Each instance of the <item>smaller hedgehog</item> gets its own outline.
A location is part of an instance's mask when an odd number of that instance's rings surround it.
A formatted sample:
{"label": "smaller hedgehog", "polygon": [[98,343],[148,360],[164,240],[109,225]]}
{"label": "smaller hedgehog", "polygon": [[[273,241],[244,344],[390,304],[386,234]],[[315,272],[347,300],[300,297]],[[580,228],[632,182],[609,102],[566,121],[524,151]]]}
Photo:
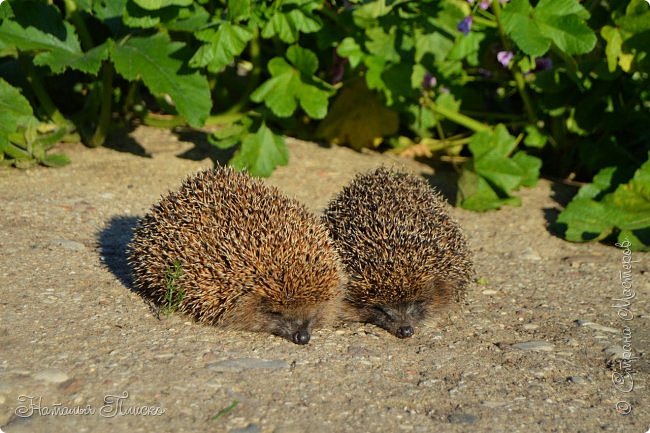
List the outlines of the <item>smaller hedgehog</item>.
{"label": "smaller hedgehog", "polygon": [[365,174],[358,175],[328,204],[323,217],[349,277],[344,296],[343,319],[372,323],[385,329],[401,339],[414,335],[414,327],[433,316],[437,308],[445,305],[451,300],[460,300],[473,275],[472,263],[466,241],[457,222],[448,215],[444,198],[421,177],[381,167]]}
{"label": "smaller hedgehog", "polygon": [[176,308],[194,316],[200,321],[235,329],[268,332],[284,337],[298,344],[309,343],[311,328],[327,323],[336,314],[345,278],[337,255],[324,225],[303,205],[282,195],[277,189],[230,168],[219,167],[201,172],[185,180],[178,191],[167,194],[140,221],[134,232],[128,255],[134,278],[134,285],[144,295],[161,304],[170,301],[170,289],[183,295],[176,298]]}

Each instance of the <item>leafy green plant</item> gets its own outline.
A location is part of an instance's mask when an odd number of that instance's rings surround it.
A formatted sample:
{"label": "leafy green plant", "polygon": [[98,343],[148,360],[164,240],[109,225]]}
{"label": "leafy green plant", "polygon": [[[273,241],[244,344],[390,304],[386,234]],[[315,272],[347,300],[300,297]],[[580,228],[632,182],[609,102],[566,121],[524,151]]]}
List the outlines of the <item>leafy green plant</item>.
{"label": "leafy green plant", "polygon": [[[356,148],[369,147],[451,161],[460,171],[458,205],[478,212],[520,203],[516,190],[534,185],[541,174],[584,186],[560,217],[558,228],[571,241],[612,239],[621,234],[636,236],[635,248],[647,248],[646,219],[627,217],[604,222],[609,216],[643,213],[647,204],[645,166],[650,149],[649,86],[650,9],[644,0],[169,0],[72,1],[7,0],[0,7],[0,162],[23,167],[38,163],[57,166],[68,162],[64,156],[47,154],[57,140],[82,140],[89,146],[101,146],[110,130],[136,123],[167,127],[215,127],[208,140],[221,149],[233,149],[232,165],[265,177],[290,157],[282,134],[322,139]],[[595,227],[580,222],[598,219]]]}
{"label": "leafy green plant", "polygon": [[576,196],[559,217],[557,223],[557,228],[565,232],[566,239],[576,242],[580,242],[605,239],[610,236],[616,236],[619,243],[628,240],[631,249],[649,251],[650,247],[650,157],[635,173],[629,181],[620,180],[616,167],[608,167],[601,170],[594,178],[594,182],[582,187]]}
{"label": "leafy green plant", "polygon": [[224,408],[220,410],[210,419],[212,420],[216,420],[229,413],[235,408],[236,408],[239,403],[239,401],[237,400],[233,400],[231,404]]}
{"label": "leafy green plant", "polygon": [[179,284],[179,280],[183,274],[182,268],[180,262],[175,261],[172,267],[169,268],[165,273],[165,285],[166,291],[163,305],[160,311],[167,315],[171,314],[178,310],[179,307],[185,296],[185,293],[183,289]]}

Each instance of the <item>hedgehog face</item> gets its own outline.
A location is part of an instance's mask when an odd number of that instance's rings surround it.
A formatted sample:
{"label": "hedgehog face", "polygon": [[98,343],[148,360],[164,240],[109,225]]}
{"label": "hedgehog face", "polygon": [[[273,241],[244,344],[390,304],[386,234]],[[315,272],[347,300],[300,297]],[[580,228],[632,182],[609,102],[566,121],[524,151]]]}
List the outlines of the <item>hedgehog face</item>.
{"label": "hedgehog face", "polygon": [[383,304],[377,304],[366,307],[364,312],[368,323],[371,323],[383,328],[399,338],[406,338],[411,337],[414,333],[414,326],[418,325],[426,316],[426,303],[423,301],[408,301],[389,305]]}
{"label": "hedgehog face", "polygon": [[296,344],[306,345],[310,341],[312,326],[319,321],[319,315],[318,311],[311,311],[308,309],[286,308],[265,308],[263,312],[266,319],[265,324],[267,332],[280,336],[289,340]]}
{"label": "hedgehog face", "polygon": [[307,344],[310,339],[311,324],[307,321],[296,318],[279,311],[270,311],[265,313],[267,320],[266,324],[269,332],[287,339],[297,344]]}

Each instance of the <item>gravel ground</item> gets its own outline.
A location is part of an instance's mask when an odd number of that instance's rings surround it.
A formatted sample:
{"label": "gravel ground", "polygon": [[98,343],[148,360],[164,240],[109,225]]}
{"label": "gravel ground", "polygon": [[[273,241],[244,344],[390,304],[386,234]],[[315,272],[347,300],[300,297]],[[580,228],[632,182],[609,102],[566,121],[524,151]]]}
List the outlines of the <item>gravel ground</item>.
{"label": "gravel ground", "polygon": [[[546,227],[570,192],[547,181],[521,193],[524,206],[483,214],[452,210],[466,231],[474,252],[479,281],[470,288],[465,303],[441,315],[431,327],[418,330],[412,339],[400,340],[375,327],[356,323],[316,332],[308,346],[299,346],[269,335],[227,331],[197,323],[179,314],[157,317],[143,299],[130,290],[124,249],[135,221],[166,191],[177,186],[182,178],[222,157],[186,140],[200,137],[141,128],[113,142],[115,147],[91,150],[79,145],[63,147],[73,163],[63,169],[0,170],[0,349],[0,429],[5,432],[198,432],[466,432],[646,432],[650,426],[650,303],[649,254],[632,253],[632,320],[623,320],[621,279],[625,251],[620,248],[570,244],[551,235]],[[291,164],[276,171],[269,181],[317,211],[358,171],[394,162],[422,174],[453,197],[452,175],[434,174],[427,165],[377,154],[364,155],[342,148],[327,148],[290,140]]]}

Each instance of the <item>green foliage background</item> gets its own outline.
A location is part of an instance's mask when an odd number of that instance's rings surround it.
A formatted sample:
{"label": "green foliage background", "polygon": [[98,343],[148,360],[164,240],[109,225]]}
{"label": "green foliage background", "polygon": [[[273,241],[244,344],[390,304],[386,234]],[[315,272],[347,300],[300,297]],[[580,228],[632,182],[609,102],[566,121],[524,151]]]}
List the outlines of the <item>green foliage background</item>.
{"label": "green foliage background", "polygon": [[460,166],[458,204],[478,212],[520,203],[516,190],[534,185],[540,173],[582,184],[580,191],[559,217],[555,227],[568,241],[629,240],[637,251],[650,249],[650,109],[649,86],[650,8],[644,0],[510,0],[416,0],[274,0],[6,0],[0,7],[0,162],[25,167],[38,163],[53,166],[67,164],[65,155],[47,153],[60,140],[82,140],[89,146],[101,146],[110,130],[135,122],[169,127],[221,125],[210,139],[216,147],[236,149],[230,164],[265,177],[290,157],[281,134],[324,139],[356,147],[376,147],[452,161]]}

